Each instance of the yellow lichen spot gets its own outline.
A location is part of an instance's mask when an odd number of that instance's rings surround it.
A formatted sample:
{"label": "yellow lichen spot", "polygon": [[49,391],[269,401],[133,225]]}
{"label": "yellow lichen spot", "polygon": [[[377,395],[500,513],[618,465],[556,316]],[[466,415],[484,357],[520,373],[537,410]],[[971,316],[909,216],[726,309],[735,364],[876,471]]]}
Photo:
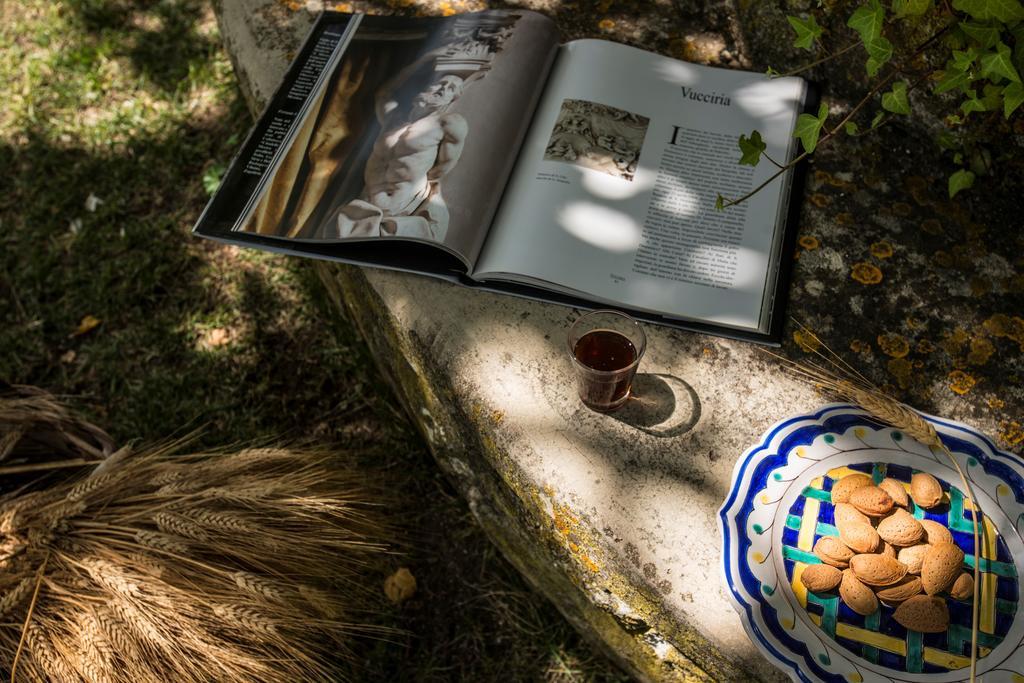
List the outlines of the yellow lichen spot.
{"label": "yellow lichen spot", "polygon": [[970,351],[967,358],[968,363],[974,365],[985,365],[995,352],[995,348],[991,341],[984,337],[975,337],[971,342]]}
{"label": "yellow lichen spot", "polygon": [[1024,351],[1024,319],[1017,317],[1013,317],[1003,314],[997,314],[987,319],[983,324],[984,328],[991,334],[996,337],[1004,337],[1017,342],[1020,346],[1022,351]]}
{"label": "yellow lichen spot", "polygon": [[904,186],[909,192],[920,191],[924,191],[928,186],[928,181],[924,178],[920,176],[907,176],[904,180]]}
{"label": "yellow lichen spot", "polygon": [[908,355],[910,348],[908,340],[900,335],[893,333],[878,335],[876,340],[879,347],[884,353],[894,358],[902,358]]}
{"label": "yellow lichen spot", "polygon": [[990,280],[978,277],[972,277],[969,283],[972,297],[980,297],[986,295],[991,291],[992,285]]}
{"label": "yellow lichen spot", "polygon": [[912,316],[908,316],[905,320],[907,327],[911,329],[917,329],[922,327],[923,323]]}
{"label": "yellow lichen spot", "polygon": [[823,194],[819,193],[814,193],[808,198],[812,203],[819,208],[823,208],[827,206],[830,202],[829,198]]}
{"label": "yellow lichen spot", "polygon": [[922,231],[933,236],[939,236],[943,234],[943,230],[941,222],[936,219],[925,219],[920,225]]}
{"label": "yellow lichen spot", "polygon": [[580,560],[587,568],[587,569],[593,573],[597,573],[600,571],[600,567],[585,553],[579,555]]}
{"label": "yellow lichen spot", "polygon": [[615,22],[610,19],[606,18],[601,20],[598,24],[599,29],[604,31],[608,31],[612,30],[615,26]]}
{"label": "yellow lichen spot", "polygon": [[494,410],[491,415],[491,419],[495,424],[502,422],[504,415],[503,411],[498,410]]}
{"label": "yellow lichen spot", "polygon": [[975,385],[977,381],[973,376],[961,370],[953,370],[948,377],[950,390],[959,395],[963,395],[969,392]]}
{"label": "yellow lichen spot", "polygon": [[966,237],[970,240],[977,240],[982,238],[987,231],[987,227],[985,225],[977,223],[971,223],[967,226],[966,233]]}
{"label": "yellow lichen spot", "polygon": [[438,6],[443,16],[451,16],[457,13],[457,11],[450,2],[443,2]]}
{"label": "yellow lichen spot", "polygon": [[852,213],[847,212],[843,212],[838,214],[835,218],[835,222],[839,225],[852,225],[854,222],[854,218]]}
{"label": "yellow lichen spot", "polygon": [[876,266],[865,263],[858,263],[853,266],[851,273],[851,277],[862,284],[867,285],[872,285],[880,283],[883,278],[882,272]]}
{"label": "yellow lichen spot", "polygon": [[1018,421],[1003,421],[1000,426],[1000,438],[1012,448],[1024,443],[1024,428]]}
{"label": "yellow lichen spot", "polygon": [[813,334],[801,329],[796,329],[793,333],[793,340],[804,352],[813,352],[820,348],[820,342]]}
{"label": "yellow lichen spot", "polygon": [[969,336],[964,329],[958,327],[951,332],[947,333],[939,345],[945,350],[948,355],[953,356],[957,355],[963,346],[969,340]]}
{"label": "yellow lichen spot", "polygon": [[923,354],[928,354],[934,351],[935,347],[933,343],[926,339],[920,339],[915,348],[916,352]]}
{"label": "yellow lichen spot", "polygon": [[882,241],[874,243],[870,246],[870,252],[873,257],[880,259],[889,259],[893,254],[893,248],[888,242]]}
{"label": "yellow lichen spot", "polygon": [[815,183],[820,184],[827,183],[831,183],[832,179],[831,174],[826,171],[817,168],[814,172],[814,177]]}
{"label": "yellow lichen spot", "polygon": [[803,248],[807,250],[816,250],[819,246],[819,242],[817,238],[810,235],[806,235],[799,238],[799,245]]}
{"label": "yellow lichen spot", "polygon": [[999,410],[1005,407],[1005,402],[1001,399],[997,397],[992,397],[988,399],[987,404],[991,409],[995,410]]}
{"label": "yellow lichen spot", "polygon": [[954,264],[954,258],[947,252],[941,250],[936,252],[935,252],[932,258],[933,262],[940,267],[945,268],[951,268]]}
{"label": "yellow lichen spot", "polygon": [[342,12],[347,13],[352,13],[353,9],[351,4],[347,2],[342,2],[336,3],[333,6],[334,11]]}
{"label": "yellow lichen spot", "polygon": [[863,341],[859,339],[855,339],[851,341],[850,346],[851,351],[858,353],[871,353],[872,349],[870,343]]}
{"label": "yellow lichen spot", "polygon": [[887,366],[889,371],[896,379],[901,389],[905,389],[909,386],[913,371],[913,364],[906,358],[891,358],[888,362]]}
{"label": "yellow lichen spot", "polygon": [[902,202],[898,202],[892,205],[892,210],[894,214],[901,217],[906,217],[912,214],[912,208],[909,204]]}

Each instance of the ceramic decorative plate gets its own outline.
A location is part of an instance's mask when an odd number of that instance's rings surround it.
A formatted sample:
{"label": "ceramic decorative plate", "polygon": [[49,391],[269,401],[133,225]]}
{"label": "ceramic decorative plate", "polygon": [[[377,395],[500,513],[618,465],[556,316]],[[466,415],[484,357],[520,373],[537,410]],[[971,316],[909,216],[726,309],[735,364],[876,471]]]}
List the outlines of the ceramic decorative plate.
{"label": "ceramic decorative plate", "polygon": [[[718,515],[724,541],[723,566],[726,587],[747,632],[765,656],[796,681],[861,682],[950,682],[967,680],[971,631],[971,602],[948,599],[950,626],[946,633],[924,634],[906,629],[893,619],[893,608],[885,606],[867,618],[852,611],[833,593],[809,593],[798,579],[804,568],[819,561],[811,551],[820,536],[837,535],[829,491],[836,480],[856,470],[879,480],[888,476],[907,484],[915,471],[929,472],[941,482],[945,495],[939,506],[926,511],[911,503],[914,516],[939,521],[950,529],[970,568],[976,560],[972,531],[973,512],[962,491],[959,476],[946,457],[898,431],[870,420],[864,411],[847,405],[829,405],[815,413],[780,421],[737,461],[730,492]],[[1024,682],[1024,620],[1021,616],[1018,578],[1024,558],[1024,460],[999,450],[987,438],[965,425],[924,415],[932,423],[965,472],[986,515],[981,532],[980,626],[978,680]]]}

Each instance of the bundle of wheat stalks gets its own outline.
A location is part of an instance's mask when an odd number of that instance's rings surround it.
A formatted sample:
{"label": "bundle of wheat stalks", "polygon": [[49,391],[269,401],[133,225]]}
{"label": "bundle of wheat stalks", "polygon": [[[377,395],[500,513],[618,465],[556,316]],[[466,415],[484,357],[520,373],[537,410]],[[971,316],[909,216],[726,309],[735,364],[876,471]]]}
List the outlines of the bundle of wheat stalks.
{"label": "bundle of wheat stalks", "polygon": [[374,630],[359,624],[370,601],[359,587],[359,569],[381,552],[382,528],[370,514],[364,489],[336,455],[324,450],[261,448],[229,453],[180,454],[178,445],[138,450],[121,448],[87,475],[34,491],[11,493],[0,499],[0,655],[12,679],[54,681],[294,681],[336,679],[355,632]]}

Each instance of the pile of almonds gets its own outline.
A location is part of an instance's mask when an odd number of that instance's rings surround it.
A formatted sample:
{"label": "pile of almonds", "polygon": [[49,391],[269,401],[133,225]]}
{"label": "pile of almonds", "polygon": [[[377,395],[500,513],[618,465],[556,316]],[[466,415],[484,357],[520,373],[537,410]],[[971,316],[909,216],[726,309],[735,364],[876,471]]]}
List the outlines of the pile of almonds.
{"label": "pile of almonds", "polygon": [[840,597],[853,611],[866,616],[878,611],[880,603],[895,608],[893,618],[907,629],[927,633],[938,633],[947,630],[950,618],[945,595],[961,600],[972,599],[974,587],[973,576],[964,570],[964,555],[945,526],[930,520],[918,520],[908,510],[911,498],[920,508],[931,509],[941,502],[944,493],[938,481],[928,473],[915,473],[910,481],[910,499],[903,484],[888,477],[875,486],[867,474],[853,473],[837,481],[831,491],[838,537],[820,537],[812,550],[822,563],[805,567],[800,580],[808,590],[818,593],[838,589]]}

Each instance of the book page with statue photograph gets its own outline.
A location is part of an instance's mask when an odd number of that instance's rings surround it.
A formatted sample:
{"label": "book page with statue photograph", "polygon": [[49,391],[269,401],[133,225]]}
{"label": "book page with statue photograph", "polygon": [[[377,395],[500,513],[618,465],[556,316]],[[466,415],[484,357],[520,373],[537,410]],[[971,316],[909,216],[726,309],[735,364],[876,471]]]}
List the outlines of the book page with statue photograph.
{"label": "book page with statue photograph", "polygon": [[233,232],[304,242],[329,242],[392,238],[429,242],[455,253],[469,267],[476,259],[557,47],[557,34],[552,22],[534,13],[484,12],[446,18],[405,18],[356,15],[341,24],[324,52],[322,77],[281,143],[276,159],[264,168],[254,199],[231,228]]}
{"label": "book page with statue photograph", "polygon": [[715,209],[717,193],[739,198],[774,172],[767,163],[755,168],[737,165],[736,139],[758,128],[773,159],[788,160],[794,148],[793,125],[803,107],[806,81],[796,78],[768,78],[760,74],[693,65],[606,41],[580,40],[563,46],[473,277],[513,281],[586,296],[590,299],[756,331],[765,327],[774,285],[772,279],[786,219],[788,179],[773,183],[743,203],[720,212]]}

